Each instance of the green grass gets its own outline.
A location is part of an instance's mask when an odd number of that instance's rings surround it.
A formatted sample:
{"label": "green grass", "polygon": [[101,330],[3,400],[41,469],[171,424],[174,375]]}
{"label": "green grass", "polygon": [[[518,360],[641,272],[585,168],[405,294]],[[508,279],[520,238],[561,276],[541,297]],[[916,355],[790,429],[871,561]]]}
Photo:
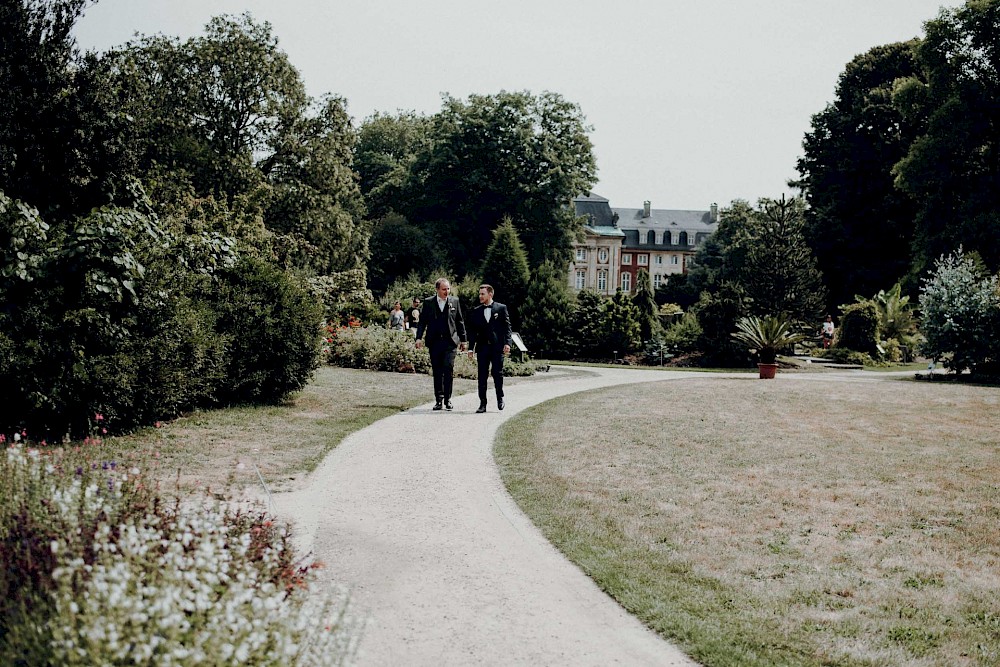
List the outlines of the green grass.
{"label": "green grass", "polygon": [[629,611],[705,665],[994,665],[1000,663],[1000,532],[1000,393],[997,389],[872,379],[858,382],[817,381],[817,376],[786,374],[776,380],[697,378],[589,392],[539,405],[502,426],[495,451],[505,482],[515,499],[552,542]]}

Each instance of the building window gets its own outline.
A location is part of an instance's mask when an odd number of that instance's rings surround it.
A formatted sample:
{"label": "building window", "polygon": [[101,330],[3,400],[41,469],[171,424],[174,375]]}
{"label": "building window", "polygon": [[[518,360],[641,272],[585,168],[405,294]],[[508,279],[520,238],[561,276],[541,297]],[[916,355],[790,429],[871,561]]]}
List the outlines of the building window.
{"label": "building window", "polygon": [[678,245],[688,246],[688,235],[686,231],[683,231],[679,233]]}
{"label": "building window", "polygon": [[607,248],[602,248],[598,250],[598,258],[599,262],[604,263],[608,263],[609,254]]}
{"label": "building window", "polygon": [[584,270],[576,270],[576,289],[584,289],[586,286],[586,276],[587,272]]}
{"label": "building window", "polygon": [[622,262],[621,260],[622,265],[631,265],[632,263],[632,255],[630,254],[623,254],[622,257]]}
{"label": "building window", "polygon": [[648,255],[644,254],[639,254],[638,257],[638,265],[643,266],[649,265],[648,264]]}
{"label": "building window", "polygon": [[586,261],[587,257],[587,248],[576,248],[576,261]]}
{"label": "building window", "polygon": [[651,245],[655,245],[655,232],[654,230],[650,230],[647,234],[647,243]]}
{"label": "building window", "polygon": [[662,266],[663,262],[663,256],[661,255],[656,255],[655,260],[656,265],[658,266]]}
{"label": "building window", "polygon": [[678,263],[678,256],[676,255],[672,255],[671,258],[671,264],[673,265],[677,265]]}
{"label": "building window", "polygon": [[608,270],[600,270],[597,274],[597,289],[602,292],[606,292],[607,290]]}
{"label": "building window", "polygon": [[621,287],[622,291],[627,292],[631,292],[631,274],[627,272],[621,273]]}
{"label": "building window", "polygon": [[662,277],[661,274],[657,273],[653,275],[653,288],[656,289],[660,287],[662,281]]}
{"label": "building window", "polygon": [[671,243],[671,233],[668,229],[667,231],[665,231],[664,230],[662,243],[665,245],[670,245]]}

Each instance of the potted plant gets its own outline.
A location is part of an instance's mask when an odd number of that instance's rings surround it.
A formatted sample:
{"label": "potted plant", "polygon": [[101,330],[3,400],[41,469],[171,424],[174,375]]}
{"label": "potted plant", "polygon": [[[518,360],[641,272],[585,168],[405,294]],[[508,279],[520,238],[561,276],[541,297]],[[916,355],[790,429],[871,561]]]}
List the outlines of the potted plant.
{"label": "potted plant", "polygon": [[741,318],[736,324],[738,331],[732,334],[733,338],[742,343],[752,352],[756,352],[758,357],[759,377],[763,379],[774,378],[777,368],[776,359],[778,352],[808,338],[806,334],[793,331],[791,322],[784,318],[770,316],[761,318],[754,316]]}

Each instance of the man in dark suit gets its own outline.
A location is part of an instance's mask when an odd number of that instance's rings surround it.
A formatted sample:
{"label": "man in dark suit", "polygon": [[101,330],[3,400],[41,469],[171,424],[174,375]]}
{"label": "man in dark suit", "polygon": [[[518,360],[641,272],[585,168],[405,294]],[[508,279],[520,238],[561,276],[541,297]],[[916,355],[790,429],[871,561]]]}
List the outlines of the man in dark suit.
{"label": "man in dark suit", "polygon": [[444,278],[440,278],[435,283],[436,295],[424,300],[421,310],[416,335],[416,347],[420,349],[424,345],[423,337],[426,331],[426,342],[430,355],[433,374],[435,399],[434,410],[453,409],[451,400],[453,385],[453,371],[457,348],[464,350],[467,342],[466,328],[458,298],[450,295],[450,282]]}
{"label": "man in dark suit", "polygon": [[470,335],[470,358],[474,349],[478,358],[478,389],[480,405],[476,413],[485,413],[487,404],[487,376],[492,374],[496,391],[498,410],[504,410],[503,373],[504,355],[509,354],[512,343],[512,332],[508,309],[505,305],[493,300],[494,288],[487,284],[482,284],[479,290],[480,305],[473,310],[470,316],[468,327]]}

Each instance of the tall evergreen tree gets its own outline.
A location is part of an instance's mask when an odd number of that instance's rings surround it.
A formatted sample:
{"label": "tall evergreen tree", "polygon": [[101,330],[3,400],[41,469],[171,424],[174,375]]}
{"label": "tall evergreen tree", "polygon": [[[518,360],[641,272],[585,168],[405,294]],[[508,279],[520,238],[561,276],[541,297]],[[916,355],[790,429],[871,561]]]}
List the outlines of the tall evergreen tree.
{"label": "tall evergreen tree", "polygon": [[549,358],[565,358],[570,355],[571,346],[570,337],[571,317],[573,310],[572,298],[569,292],[564,268],[553,262],[545,262],[535,271],[527,292],[522,314],[523,324],[521,331],[522,338],[533,354]]}
{"label": "tall evergreen tree", "polygon": [[607,337],[607,345],[612,349],[604,351],[606,356],[608,352],[617,353],[618,358],[638,350],[641,344],[641,333],[637,309],[628,295],[619,289],[606,306],[608,332]]}
{"label": "tall evergreen tree", "polygon": [[521,323],[520,316],[527,293],[530,275],[526,251],[510,218],[506,218],[492,233],[493,239],[486,251],[481,270],[483,282],[494,286],[496,300],[508,305],[513,327],[519,327]]}
{"label": "tall evergreen tree", "polygon": [[608,326],[609,322],[604,298],[596,290],[584,289],[577,293],[575,307],[573,311],[571,337],[573,342],[572,355],[579,358],[599,358],[609,354],[607,344]]}
{"label": "tall evergreen tree", "polygon": [[640,330],[641,341],[648,341],[661,331],[661,327],[658,314],[659,310],[656,301],[648,271],[643,269],[638,272],[636,290],[631,300],[635,307]]}

